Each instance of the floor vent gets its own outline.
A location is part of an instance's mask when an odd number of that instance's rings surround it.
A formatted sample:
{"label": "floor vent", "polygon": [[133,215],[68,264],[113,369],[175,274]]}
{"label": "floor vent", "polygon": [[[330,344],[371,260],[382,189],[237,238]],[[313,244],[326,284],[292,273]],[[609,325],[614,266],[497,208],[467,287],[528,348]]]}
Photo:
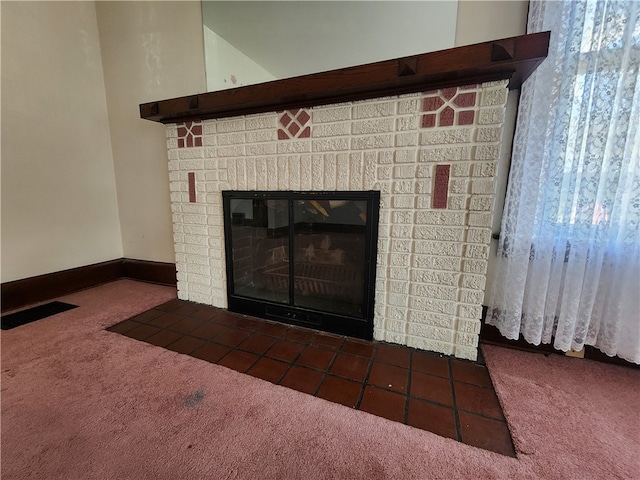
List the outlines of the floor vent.
{"label": "floor vent", "polygon": [[78,306],[56,301],[14,313],[2,316],[1,319],[1,330],[7,330],[49,317],[75,308]]}

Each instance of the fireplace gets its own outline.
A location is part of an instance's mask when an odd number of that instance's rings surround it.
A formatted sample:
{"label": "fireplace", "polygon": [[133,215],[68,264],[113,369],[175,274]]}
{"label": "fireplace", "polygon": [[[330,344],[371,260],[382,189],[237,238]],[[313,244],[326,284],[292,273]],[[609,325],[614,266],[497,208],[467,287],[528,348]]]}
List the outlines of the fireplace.
{"label": "fireplace", "polygon": [[375,268],[380,193],[375,191],[360,192],[222,191],[223,200],[228,307],[231,311],[366,339],[373,339]]}
{"label": "fireplace", "polygon": [[549,31],[253,86],[142,104],[141,117],[166,123],[168,158],[179,298],[255,315],[408,346],[476,360],[490,247],[498,168],[505,168],[500,158],[508,88],[518,88],[548,53]]}

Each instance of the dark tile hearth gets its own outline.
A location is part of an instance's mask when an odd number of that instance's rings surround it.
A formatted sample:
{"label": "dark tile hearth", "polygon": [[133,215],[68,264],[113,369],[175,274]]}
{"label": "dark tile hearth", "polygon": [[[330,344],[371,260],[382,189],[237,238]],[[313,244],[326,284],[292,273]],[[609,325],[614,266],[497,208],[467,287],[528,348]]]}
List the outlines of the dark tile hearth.
{"label": "dark tile hearth", "polygon": [[220,309],[179,300],[174,300],[108,328],[113,332],[232,369],[280,385],[446,437],[480,448],[515,457],[515,452],[508,427],[485,365],[386,343],[360,340],[249,317]]}

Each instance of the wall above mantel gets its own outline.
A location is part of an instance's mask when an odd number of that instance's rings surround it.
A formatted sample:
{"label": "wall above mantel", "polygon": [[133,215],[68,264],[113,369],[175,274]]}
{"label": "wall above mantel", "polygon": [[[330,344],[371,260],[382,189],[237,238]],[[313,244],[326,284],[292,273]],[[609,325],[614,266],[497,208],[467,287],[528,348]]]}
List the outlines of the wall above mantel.
{"label": "wall above mantel", "polygon": [[212,92],[140,104],[140,118],[168,124],[186,121],[219,118],[352,101],[452,87],[474,83],[509,79],[509,89],[517,89],[547,56],[550,32],[543,32],[487,42],[408,57],[390,60],[216,92]]}

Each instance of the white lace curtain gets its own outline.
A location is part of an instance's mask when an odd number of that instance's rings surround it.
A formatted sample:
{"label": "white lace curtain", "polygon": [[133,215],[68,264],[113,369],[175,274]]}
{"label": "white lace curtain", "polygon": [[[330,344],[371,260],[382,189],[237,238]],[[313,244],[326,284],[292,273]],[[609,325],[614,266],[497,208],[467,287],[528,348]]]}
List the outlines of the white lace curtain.
{"label": "white lace curtain", "polygon": [[640,363],[640,83],[638,74],[640,62],[640,1],[536,1],[530,3],[528,32],[551,30],[550,55],[523,86],[494,280],[488,300],[487,322],[497,327],[504,336],[514,340],[521,334],[530,344],[551,343],[559,350],[580,350],[585,344],[594,346],[610,356],[617,355],[631,362]]}

